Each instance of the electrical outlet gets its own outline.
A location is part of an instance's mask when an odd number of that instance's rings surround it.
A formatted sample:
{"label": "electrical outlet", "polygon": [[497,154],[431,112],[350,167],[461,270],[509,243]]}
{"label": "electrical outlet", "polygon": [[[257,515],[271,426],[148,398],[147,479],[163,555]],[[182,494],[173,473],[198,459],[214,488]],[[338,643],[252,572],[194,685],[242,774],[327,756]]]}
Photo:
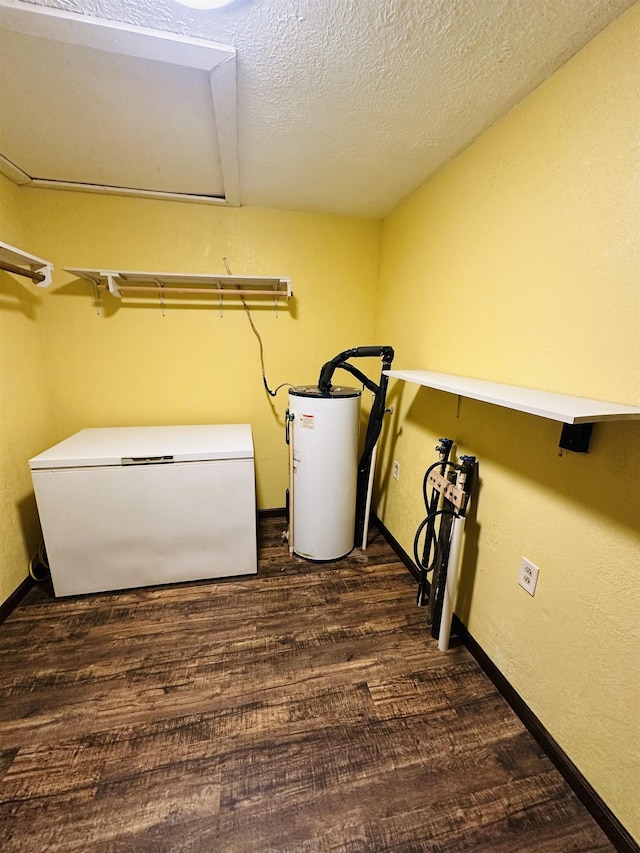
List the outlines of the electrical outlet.
{"label": "electrical outlet", "polygon": [[538,579],[539,569],[537,566],[527,559],[523,557],[521,562],[518,583],[524,589],[532,596],[534,595]]}
{"label": "electrical outlet", "polygon": [[399,462],[395,460],[393,462],[392,470],[392,474],[394,479],[397,480],[399,479],[400,469]]}

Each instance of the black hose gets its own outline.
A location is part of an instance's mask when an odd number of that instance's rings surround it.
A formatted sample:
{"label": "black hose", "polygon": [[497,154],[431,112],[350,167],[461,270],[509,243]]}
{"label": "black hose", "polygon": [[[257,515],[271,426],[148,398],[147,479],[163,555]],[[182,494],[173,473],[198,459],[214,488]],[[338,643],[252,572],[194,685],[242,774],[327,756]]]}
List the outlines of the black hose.
{"label": "black hose", "polygon": [[[354,534],[354,542],[359,542],[363,538],[366,519],[366,499],[368,491],[369,477],[373,451],[380,435],[382,428],[388,382],[388,376],[384,373],[390,369],[394,356],[394,349],[390,346],[360,346],[343,351],[322,366],[318,381],[318,388],[323,395],[331,392],[331,380],[336,369],[340,368],[349,372],[359,380],[374,396],[366,431],[363,450],[358,464],[356,486],[356,510]],[[348,363],[349,358],[380,357],[382,361],[381,376],[378,384],[374,382],[358,369]]]}
{"label": "black hose", "polygon": [[[370,468],[373,452],[381,432],[385,410],[388,381],[388,377],[381,373],[378,391],[374,395],[372,406],[370,411],[363,450],[358,466],[356,486],[356,516],[354,541],[359,542],[363,535],[366,519],[366,498],[368,489]],[[385,350],[393,351],[389,346]],[[385,366],[383,362],[383,371]]]}
{"label": "black hose", "polygon": [[326,392],[330,390],[331,386],[331,380],[334,372],[342,362],[346,361],[350,358],[359,357],[382,357],[383,361],[383,369],[389,369],[394,357],[394,351],[392,347],[388,346],[364,346],[349,349],[342,352],[329,361],[325,363],[321,369],[318,382],[318,386],[322,392]]}
{"label": "black hose", "polygon": [[[416,603],[420,606],[425,606],[427,602],[427,575],[433,570],[436,560],[435,546],[438,541],[435,532],[435,519],[437,515],[441,515],[444,511],[437,511],[438,493],[434,488],[430,499],[427,493],[429,475],[435,468],[440,467],[443,474],[446,466],[455,467],[454,463],[447,460],[438,460],[426,470],[423,480],[423,495],[427,516],[419,526],[414,537],[414,559],[420,571],[420,575]],[[426,526],[426,531],[422,557],[420,557],[418,549],[420,535]],[[432,547],[434,551],[433,561],[430,561]]]}
{"label": "black hose", "polygon": [[438,638],[443,604],[448,566],[452,520],[458,514],[453,510],[448,508],[442,512],[446,519],[441,523],[438,535],[435,564],[429,596],[427,619],[427,624],[431,624],[431,634],[433,638]]}
{"label": "black hose", "polygon": [[[335,367],[342,369],[350,373],[365,387],[374,394],[378,394],[381,387],[368,377],[361,371],[353,365],[348,362],[341,362]],[[325,389],[321,389],[325,393],[329,392]]]}
{"label": "black hose", "polygon": [[[425,473],[423,481],[423,497],[427,514],[419,526],[414,537],[413,552],[415,562],[419,569],[417,600],[419,607],[428,605],[427,624],[431,626],[431,637],[438,638],[444,600],[453,518],[464,517],[472,488],[476,466],[476,458],[472,456],[462,456],[458,464],[447,460],[453,442],[448,439],[441,439],[441,446],[436,448],[440,453],[440,459],[431,465]],[[428,492],[428,483],[431,472],[439,467],[443,476],[448,467],[453,469],[458,474],[449,476],[450,481],[457,484],[464,494],[460,507],[444,495],[442,509],[436,509],[441,493],[434,486],[430,498]],[[420,537],[425,529],[425,539],[421,557],[419,551]],[[436,535],[436,521],[439,517],[440,522]],[[428,582],[428,575],[432,572],[431,583]]]}
{"label": "black hose", "polygon": [[[437,516],[456,516],[457,514],[454,510],[444,509],[433,511],[423,519],[416,532],[414,539],[414,559],[420,570],[420,578],[417,599],[417,604],[423,606],[427,603],[426,598],[427,575],[434,569],[438,562],[439,553],[437,548],[439,539],[435,534],[435,528],[434,521]],[[429,546],[426,559],[424,553],[421,560],[418,551],[419,538],[422,531],[428,524],[427,535]],[[429,564],[427,561],[430,553],[433,546],[433,559]],[[425,549],[427,545],[427,541],[425,541]]]}

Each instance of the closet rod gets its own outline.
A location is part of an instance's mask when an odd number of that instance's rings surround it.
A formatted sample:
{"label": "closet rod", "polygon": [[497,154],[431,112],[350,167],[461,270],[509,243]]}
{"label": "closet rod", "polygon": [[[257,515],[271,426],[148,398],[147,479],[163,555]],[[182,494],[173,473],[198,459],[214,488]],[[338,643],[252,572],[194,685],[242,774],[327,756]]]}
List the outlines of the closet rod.
{"label": "closet rod", "polygon": [[41,273],[28,270],[16,265],[10,263],[6,261],[0,260],[0,269],[22,276],[27,277],[37,283],[43,282],[45,280],[46,276]]}
{"label": "closet rod", "polygon": [[[287,296],[286,291],[262,289],[260,290],[235,289],[227,288],[208,288],[198,287],[194,288],[165,286],[160,286],[156,288],[145,286],[125,285],[118,283],[118,290],[121,292],[129,292],[146,293],[157,296],[159,293],[166,294],[176,293],[181,294],[225,295],[228,296],[265,296],[269,297],[280,296]],[[105,284],[100,283],[96,286],[104,290],[108,289]]]}

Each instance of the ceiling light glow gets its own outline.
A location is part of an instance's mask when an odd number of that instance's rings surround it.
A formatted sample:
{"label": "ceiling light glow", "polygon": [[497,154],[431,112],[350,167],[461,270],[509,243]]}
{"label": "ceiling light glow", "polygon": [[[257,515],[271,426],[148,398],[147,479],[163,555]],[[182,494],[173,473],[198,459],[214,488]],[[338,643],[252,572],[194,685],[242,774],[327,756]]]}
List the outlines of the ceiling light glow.
{"label": "ceiling light glow", "polygon": [[235,0],[175,0],[182,5],[196,9],[206,10],[220,8],[231,4]]}

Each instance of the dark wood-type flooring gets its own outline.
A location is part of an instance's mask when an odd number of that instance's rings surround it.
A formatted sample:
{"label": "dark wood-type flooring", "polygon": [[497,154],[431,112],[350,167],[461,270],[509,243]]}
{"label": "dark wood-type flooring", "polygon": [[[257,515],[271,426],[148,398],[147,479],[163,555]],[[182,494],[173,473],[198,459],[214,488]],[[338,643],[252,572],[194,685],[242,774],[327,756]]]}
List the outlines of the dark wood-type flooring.
{"label": "dark wood-type flooring", "polygon": [[272,518],[260,524],[260,571],[255,577],[54,600],[41,587],[33,590],[0,628],[0,850],[43,851],[262,853],[269,851],[399,853],[410,851],[512,853],[614,850],[603,834],[463,646],[440,655],[424,624],[424,610],[415,607],[415,583],[377,531],[365,556],[360,551],[333,565],[314,565],[290,556],[280,537],[285,521]]}

